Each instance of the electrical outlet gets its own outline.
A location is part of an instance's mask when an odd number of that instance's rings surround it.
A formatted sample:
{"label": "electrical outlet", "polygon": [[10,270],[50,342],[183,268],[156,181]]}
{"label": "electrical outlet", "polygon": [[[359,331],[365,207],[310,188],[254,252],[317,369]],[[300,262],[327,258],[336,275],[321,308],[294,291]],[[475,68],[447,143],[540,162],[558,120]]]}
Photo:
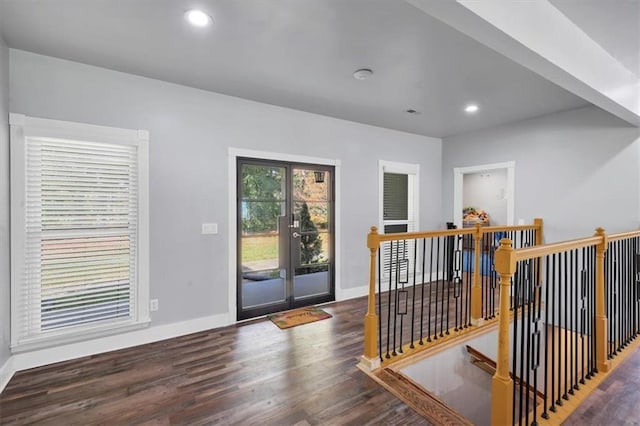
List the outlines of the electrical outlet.
{"label": "electrical outlet", "polygon": [[150,300],[150,311],[158,311],[159,308],[158,299],[154,299]]}

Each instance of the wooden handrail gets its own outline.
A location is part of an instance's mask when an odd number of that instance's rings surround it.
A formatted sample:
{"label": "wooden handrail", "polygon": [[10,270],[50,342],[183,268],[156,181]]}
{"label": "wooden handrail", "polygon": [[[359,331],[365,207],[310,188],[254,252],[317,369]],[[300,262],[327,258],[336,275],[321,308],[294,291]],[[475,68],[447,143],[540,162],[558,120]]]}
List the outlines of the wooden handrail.
{"label": "wooden handrail", "polygon": [[638,231],[632,231],[615,234],[609,235],[608,234],[607,239],[610,241],[617,241],[638,237],[640,237],[640,230],[636,230]]}
{"label": "wooden handrail", "polygon": [[602,237],[598,236],[591,237],[555,243],[538,246],[527,247],[514,250],[514,257],[516,262],[526,260],[532,259],[576,249],[595,246],[602,243]]}
{"label": "wooden handrail", "polygon": [[[399,233],[379,234],[379,238],[380,242],[394,241],[399,240],[407,240],[427,238],[443,237],[463,235],[470,235],[476,233],[476,227],[471,227],[467,228],[463,228],[429,231]],[[530,230],[538,230],[542,227],[534,224],[532,225],[502,226],[495,226],[479,227],[481,234],[496,232],[521,231]]]}
{"label": "wooden handrail", "polygon": [[473,228],[464,228],[462,229],[452,229],[433,231],[421,232],[399,233],[380,234],[379,238],[381,242],[401,240],[407,240],[427,238],[446,237],[450,236],[467,235],[473,234],[476,230]]}

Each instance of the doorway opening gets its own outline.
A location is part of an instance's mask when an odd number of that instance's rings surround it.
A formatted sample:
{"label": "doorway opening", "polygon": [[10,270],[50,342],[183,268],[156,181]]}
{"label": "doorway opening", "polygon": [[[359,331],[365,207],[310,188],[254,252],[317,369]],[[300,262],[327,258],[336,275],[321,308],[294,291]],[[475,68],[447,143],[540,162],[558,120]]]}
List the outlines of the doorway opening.
{"label": "doorway opening", "polygon": [[[454,168],[454,210],[453,215],[454,223],[460,228],[473,222],[479,222],[485,225],[503,225],[510,226],[514,224],[515,162],[498,163],[466,167]],[[465,221],[465,212],[470,220]]]}
{"label": "doorway opening", "polygon": [[281,311],[335,300],[334,196],[335,190],[334,167],[326,165],[297,163],[239,157],[237,161],[237,246],[237,273],[236,288],[237,319],[241,320]]}

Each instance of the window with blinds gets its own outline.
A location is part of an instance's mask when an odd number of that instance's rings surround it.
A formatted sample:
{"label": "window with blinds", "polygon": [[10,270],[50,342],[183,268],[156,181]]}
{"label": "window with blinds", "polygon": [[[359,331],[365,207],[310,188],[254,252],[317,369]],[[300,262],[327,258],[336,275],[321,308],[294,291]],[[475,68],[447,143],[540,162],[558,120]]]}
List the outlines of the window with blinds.
{"label": "window with blinds", "polygon": [[[382,222],[384,233],[397,233],[417,231],[417,165],[381,162],[382,184]],[[382,259],[383,275],[388,277],[390,272],[393,276],[397,276],[401,283],[408,280],[410,272],[413,272],[413,255],[415,244],[414,240],[401,240],[382,244]]]}
{"label": "window with blinds", "polygon": [[13,270],[22,272],[13,279],[12,298],[15,309],[12,341],[14,346],[63,335],[74,335],[136,324],[149,315],[146,308],[140,311],[141,302],[147,303],[146,290],[140,283],[140,207],[139,198],[141,190],[140,159],[140,144],[48,137],[46,128],[30,136],[28,125],[19,138],[24,164],[24,182],[21,193],[24,199],[21,215],[22,229],[13,230],[20,234],[20,257],[13,259],[21,265]]}

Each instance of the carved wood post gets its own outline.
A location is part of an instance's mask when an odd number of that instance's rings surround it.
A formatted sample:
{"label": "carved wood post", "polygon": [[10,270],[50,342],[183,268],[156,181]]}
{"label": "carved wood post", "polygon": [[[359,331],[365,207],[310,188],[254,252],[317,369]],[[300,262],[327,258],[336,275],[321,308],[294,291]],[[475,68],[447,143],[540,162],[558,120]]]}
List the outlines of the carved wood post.
{"label": "carved wood post", "polygon": [[500,246],[495,254],[495,270],[500,276],[500,298],[498,344],[496,372],[493,377],[492,382],[491,425],[506,425],[512,423],[512,412],[513,382],[509,373],[509,339],[510,317],[509,305],[510,297],[509,293],[511,280],[516,271],[516,264],[511,240],[505,238],[500,241]]}
{"label": "carved wood post", "polygon": [[375,302],[376,295],[375,291],[376,279],[376,257],[380,244],[380,237],[378,233],[377,227],[373,226],[367,238],[367,245],[370,250],[370,265],[369,284],[368,307],[367,313],[365,317],[364,332],[364,354],[361,359],[361,365],[369,371],[376,369],[381,364],[378,356],[377,349],[378,317],[376,313]]}
{"label": "carved wood post", "polygon": [[607,372],[610,367],[610,362],[607,355],[608,337],[608,330],[605,303],[605,274],[604,270],[605,254],[608,244],[607,238],[603,228],[597,228],[595,235],[603,239],[596,247],[596,287],[595,291],[596,301],[595,323],[596,355],[596,364],[599,372]]}
{"label": "carved wood post", "polygon": [[474,326],[478,326],[482,324],[483,320],[482,311],[482,295],[481,272],[481,247],[483,234],[482,233],[481,225],[476,222],[473,237],[474,246],[473,253],[474,268],[473,269],[473,279],[471,295],[471,321]]}

